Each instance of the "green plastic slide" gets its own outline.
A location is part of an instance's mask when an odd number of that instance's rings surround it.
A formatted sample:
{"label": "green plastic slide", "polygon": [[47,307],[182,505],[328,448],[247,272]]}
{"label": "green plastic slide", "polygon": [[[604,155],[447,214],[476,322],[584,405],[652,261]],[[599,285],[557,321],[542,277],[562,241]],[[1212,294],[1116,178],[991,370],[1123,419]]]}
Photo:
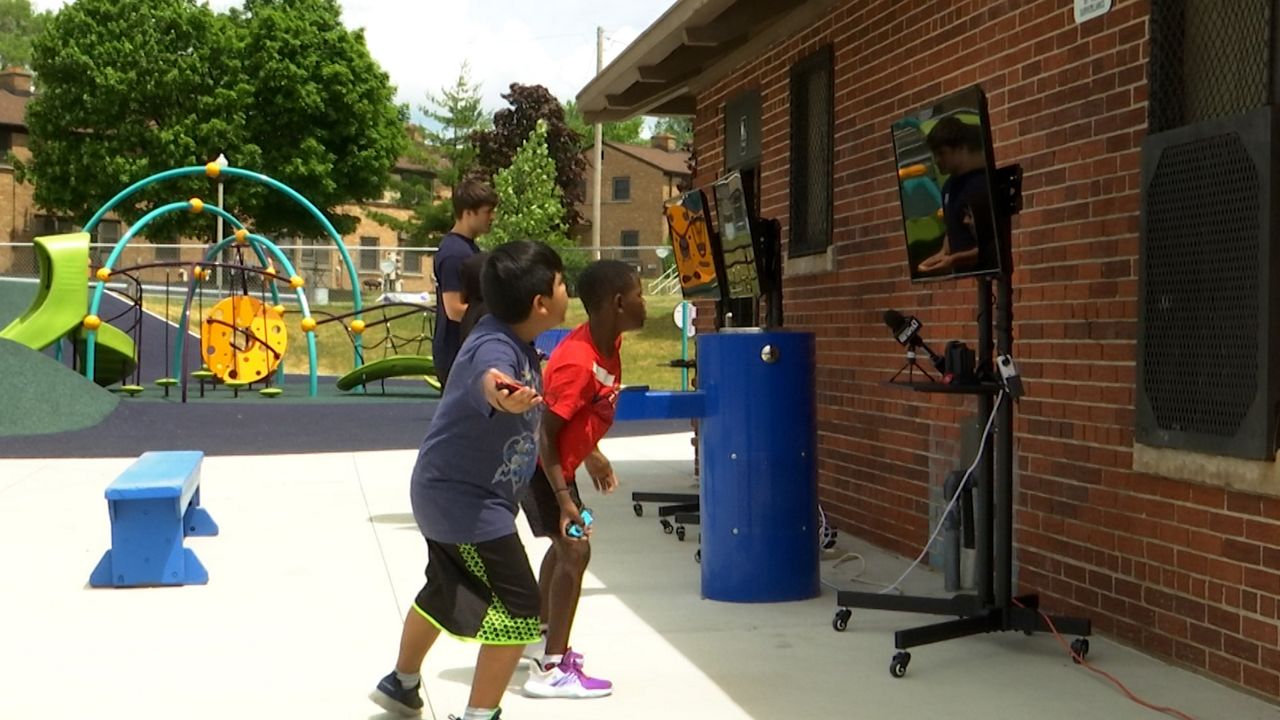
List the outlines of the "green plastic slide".
{"label": "green plastic slide", "polygon": [[[124,380],[135,370],[136,364],[133,340],[128,334],[112,325],[104,322],[97,331],[94,370],[94,383],[105,387]],[[85,330],[81,327],[76,334],[77,352],[80,358],[85,358]]]}
{"label": "green plastic slide", "polygon": [[[74,331],[79,355],[83,359],[85,351],[85,333],[82,322],[87,311],[89,292],[88,277],[90,236],[87,232],[34,238],[33,243],[41,271],[39,290],[35,298],[25,313],[0,331],[0,338],[11,340],[36,350],[43,350]],[[122,380],[135,370],[134,343],[126,333],[105,322],[98,328],[94,380],[99,385],[107,386]]]}
{"label": "green plastic slide", "polygon": [[433,358],[429,356],[406,355],[387,357],[368,363],[342,376],[336,383],[339,390],[348,391],[365,384],[389,378],[411,376],[423,376],[434,377],[435,371]]}
{"label": "green plastic slide", "polygon": [[89,233],[76,233],[35,238],[33,242],[41,271],[40,286],[36,297],[25,313],[0,331],[0,338],[12,340],[36,350],[42,350],[58,341],[82,322],[88,306]]}

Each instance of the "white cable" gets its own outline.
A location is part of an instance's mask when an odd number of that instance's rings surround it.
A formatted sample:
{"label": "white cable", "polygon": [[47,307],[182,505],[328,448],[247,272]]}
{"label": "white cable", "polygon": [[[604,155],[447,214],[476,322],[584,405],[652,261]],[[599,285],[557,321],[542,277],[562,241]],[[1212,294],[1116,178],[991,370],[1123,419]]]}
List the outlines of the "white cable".
{"label": "white cable", "polygon": [[969,467],[940,517],[941,518],[929,539],[926,543],[919,556],[907,568],[898,579],[877,594],[883,594],[898,589],[899,585],[915,567],[920,564],[945,524],[945,519],[961,495],[964,488],[970,479],[974,470],[981,461],[987,440],[990,436],[991,427],[1006,393],[1002,390],[998,395],[984,430],[976,456],[973,462]]}

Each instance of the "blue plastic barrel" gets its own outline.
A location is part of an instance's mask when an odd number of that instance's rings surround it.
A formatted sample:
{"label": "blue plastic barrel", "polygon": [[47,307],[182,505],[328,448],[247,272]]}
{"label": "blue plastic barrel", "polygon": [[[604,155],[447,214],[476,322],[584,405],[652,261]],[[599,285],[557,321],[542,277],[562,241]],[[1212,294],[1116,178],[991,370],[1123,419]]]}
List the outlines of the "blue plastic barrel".
{"label": "blue plastic barrel", "polygon": [[564,328],[556,328],[547,330],[535,337],[535,348],[547,358],[554,350],[572,330]]}
{"label": "blue plastic barrel", "polygon": [[778,602],[810,599],[820,594],[816,456],[815,335],[797,332],[724,331],[698,336],[698,388],[706,394],[706,416],[700,431],[701,480],[700,497],[702,595],[708,599],[733,602]]}

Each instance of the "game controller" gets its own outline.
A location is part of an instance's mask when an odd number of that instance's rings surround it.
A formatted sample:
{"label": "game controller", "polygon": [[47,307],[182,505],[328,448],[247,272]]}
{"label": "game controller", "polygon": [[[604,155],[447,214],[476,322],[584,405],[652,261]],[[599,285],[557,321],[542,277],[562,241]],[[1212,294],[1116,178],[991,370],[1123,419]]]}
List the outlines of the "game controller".
{"label": "game controller", "polygon": [[585,528],[590,527],[593,523],[593,517],[591,512],[588,508],[584,508],[579,512],[584,524],[580,526],[575,523],[570,522],[566,527],[566,533],[570,538],[579,539],[583,537]]}

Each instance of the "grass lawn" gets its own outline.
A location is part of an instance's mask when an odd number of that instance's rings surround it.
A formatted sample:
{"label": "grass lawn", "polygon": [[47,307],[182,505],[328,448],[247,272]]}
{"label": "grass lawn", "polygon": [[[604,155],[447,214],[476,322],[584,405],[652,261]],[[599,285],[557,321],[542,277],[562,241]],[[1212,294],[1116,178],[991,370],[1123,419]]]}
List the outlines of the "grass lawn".
{"label": "grass lawn", "polygon": [[[680,357],[680,333],[671,318],[680,297],[675,295],[647,297],[648,321],[644,329],[624,336],[623,351],[624,382],[629,385],[647,385],[654,389],[680,389],[681,370],[659,365]],[[371,325],[364,334],[365,359],[369,361],[393,354],[430,354],[431,327],[424,328],[424,319],[433,323],[433,316],[417,313],[379,325],[372,325],[383,317],[382,310],[366,310],[363,315],[365,322]],[[353,347],[348,333],[336,322],[321,324],[316,331],[318,370],[321,375],[343,375],[354,367]],[[305,336],[299,327],[300,316],[295,309],[288,314],[288,347],[285,356],[286,372],[304,374],[308,371]],[[313,314],[321,321],[329,314],[338,315],[350,312],[350,303],[312,307]],[[574,327],[587,319],[579,300],[572,299],[564,327]],[[147,298],[147,310],[163,313],[163,299]],[[171,303],[169,317],[176,322],[181,310],[177,303]],[[389,317],[404,312],[409,308],[389,308],[386,312]],[[197,308],[192,308],[192,328],[196,327],[200,317]],[[206,313],[217,301],[212,299],[205,299]],[[427,338],[420,346],[417,340],[425,331]],[[689,353],[694,354],[694,343],[691,337]],[[393,352],[390,348],[392,339],[398,349]]]}

